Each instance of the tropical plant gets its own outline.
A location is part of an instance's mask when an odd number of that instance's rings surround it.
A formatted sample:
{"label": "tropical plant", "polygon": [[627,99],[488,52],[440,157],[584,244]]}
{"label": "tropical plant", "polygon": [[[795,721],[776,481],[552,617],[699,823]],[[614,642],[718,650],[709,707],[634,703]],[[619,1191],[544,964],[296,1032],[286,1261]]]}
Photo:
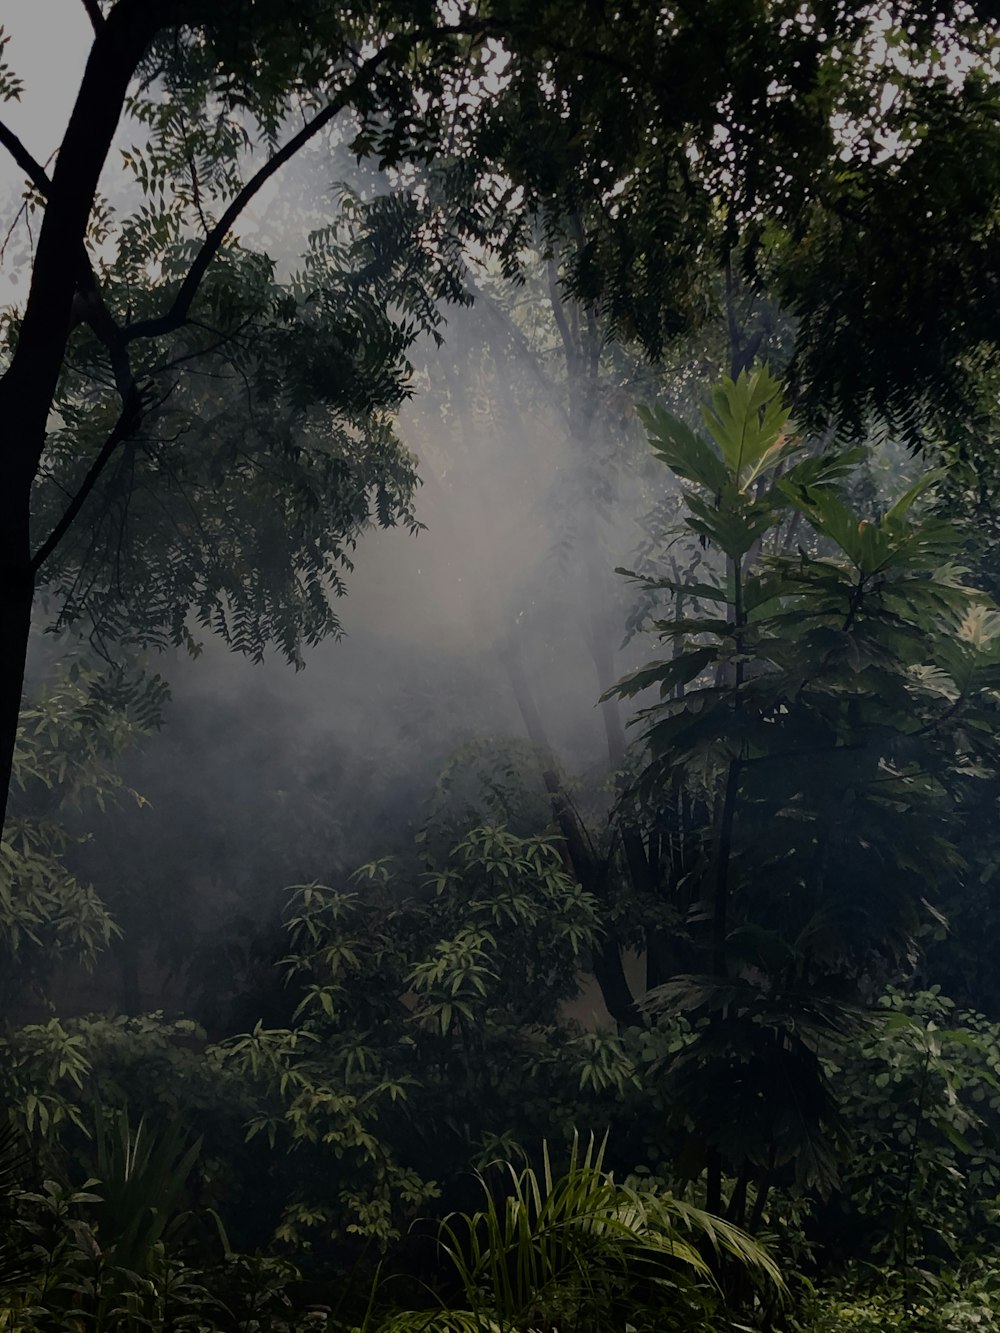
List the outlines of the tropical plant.
{"label": "tropical plant", "polygon": [[1000,1192],[1000,1030],[981,1015],[962,1011],[936,988],[907,994],[892,989],[878,1001],[879,1018],[837,1062],[835,1076],[843,1114],[856,1155],[844,1166],[842,1191],[816,1219],[821,1230],[836,1216],[845,1251],[851,1258],[875,1261],[912,1282],[916,1273],[932,1280],[991,1251],[997,1243],[997,1199]]}
{"label": "tropical plant", "polygon": [[644,754],[635,790],[648,807],[662,809],[669,793],[685,792],[693,853],[679,878],[666,884],[695,966],[651,992],[649,1011],[686,1014],[695,1024],[695,1039],[670,1065],[672,1093],[691,1132],[686,1169],[708,1169],[708,1206],[721,1206],[723,1163],[735,1178],[730,1215],[758,1223],[775,1173],[792,1165],[800,1182],[828,1189],[836,1182],[837,1109],[824,1060],[857,1030],[855,1011],[883,981],[910,967],[935,887],[962,872],[953,814],[968,787],[996,768],[992,721],[1000,655],[1000,617],[949,562],[961,535],[940,517],[916,515],[915,502],[938,475],[931,472],[880,514],[860,519],[846,507],[837,489],[862,457],[857,449],[808,452],[793,428],[778,380],[761,368],[718,385],[702,415],[709,440],[659,408],[644,413],[654,452],[684,483],[685,524],[707,549],[706,577],[643,579],[643,586],[674,597],[680,609],[654,626],[671,653],[624,678],[611,693],[626,699],[655,687],[661,698],[638,713]]}
{"label": "tropical plant", "polygon": [[202,1144],[201,1138],[191,1141],[180,1120],[157,1132],[144,1113],[134,1129],[130,1126],[127,1108],[109,1115],[99,1102],[94,1105],[93,1183],[101,1200],[96,1209],[96,1233],[104,1249],[113,1248],[114,1264],[135,1273],[144,1274],[174,1215]]}
{"label": "tropical plant", "polygon": [[738,1229],[672,1197],[618,1184],[604,1166],[604,1146],[591,1137],[584,1148],[575,1135],[564,1172],[554,1171],[547,1143],[543,1144],[541,1170],[499,1163],[500,1177],[479,1177],[486,1202],[474,1213],[453,1214],[442,1221],[438,1239],[460,1285],[467,1309],[449,1308],[428,1319],[430,1328],[460,1327],[511,1330],[525,1327],[594,1330],[620,1328],[624,1322],[636,1328],[712,1326],[715,1284],[711,1260],[727,1256],[766,1285],[783,1293],[783,1277],[765,1249]]}
{"label": "tropical plant", "polygon": [[[114,1174],[119,1195],[140,1193],[139,1176],[130,1187],[126,1174],[141,1164],[138,1158],[128,1168],[123,1126],[103,1115],[105,1138],[95,1138],[96,1107],[142,1106],[147,1123],[141,1134],[139,1159],[149,1156],[143,1171],[166,1167],[162,1156],[174,1139],[183,1139],[180,1130],[152,1131],[151,1125],[197,1126],[205,1144],[192,1181],[199,1203],[225,1211],[236,1244],[252,1247],[268,1239],[265,1192],[266,1166],[243,1147],[243,1124],[255,1105],[248,1089],[206,1049],[205,1035],[191,1020],[168,1020],[156,1013],[139,1017],[86,1016],[45,1021],[10,1029],[0,1041],[0,1063],[5,1071],[7,1114],[30,1150],[37,1172],[44,1178],[77,1180],[97,1176],[97,1144],[103,1142],[104,1171],[117,1159]],[[246,1191],[250,1191],[262,1219],[254,1231],[255,1210],[248,1207]],[[126,1209],[119,1209],[118,1231],[124,1226]]]}
{"label": "tropical plant", "polygon": [[495,1135],[516,1138],[538,1107],[528,1090],[532,1071],[547,1058],[543,1037],[552,1035],[576,1081],[592,1056],[578,1033],[559,1024],[559,1006],[572,997],[598,936],[596,902],[568,876],[553,844],[491,827],[471,830],[410,892],[400,893],[385,862],[362,867],[354,893],[314,884],[296,890],[287,924],[292,949],[285,961],[289,986],[298,1001],[289,1028],[264,1027],[222,1042],[215,1057],[259,1098],[248,1132],[296,1150],[298,1182],[281,1233],[290,1237],[309,1226],[369,1235],[385,1244],[419,1205],[439,1192],[439,1171],[450,1178]]}
{"label": "tropical plant", "polygon": [[300,1308],[290,1293],[300,1274],[289,1261],[273,1256],[246,1256],[227,1251],[220,1263],[206,1259],[203,1245],[196,1264],[187,1263],[183,1254],[159,1241],[150,1248],[141,1274],[117,1264],[114,1250],[104,1250],[91,1214],[101,1198],[89,1189],[71,1189],[54,1180],[46,1180],[38,1190],[19,1193],[16,1236],[31,1264],[21,1277],[0,1289],[0,1328],[9,1333],[60,1333],[69,1328],[94,1333],[165,1333],[186,1328],[206,1333],[245,1333],[265,1327],[283,1333],[304,1328],[327,1329],[325,1313]]}

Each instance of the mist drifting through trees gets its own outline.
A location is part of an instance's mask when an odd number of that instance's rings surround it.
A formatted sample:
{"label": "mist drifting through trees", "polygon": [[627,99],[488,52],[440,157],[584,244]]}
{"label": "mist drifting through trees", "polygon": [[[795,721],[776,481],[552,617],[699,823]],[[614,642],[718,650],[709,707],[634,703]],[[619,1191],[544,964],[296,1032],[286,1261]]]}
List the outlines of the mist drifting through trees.
{"label": "mist drifting through trees", "polygon": [[704,4],[254,0],[11,0],[0,11],[0,875],[0,1330],[530,1333],[901,1330],[929,1333],[1000,1327],[1000,990],[996,972],[1000,663],[997,423],[1000,248],[1000,17],[991,3],[705,0]]}

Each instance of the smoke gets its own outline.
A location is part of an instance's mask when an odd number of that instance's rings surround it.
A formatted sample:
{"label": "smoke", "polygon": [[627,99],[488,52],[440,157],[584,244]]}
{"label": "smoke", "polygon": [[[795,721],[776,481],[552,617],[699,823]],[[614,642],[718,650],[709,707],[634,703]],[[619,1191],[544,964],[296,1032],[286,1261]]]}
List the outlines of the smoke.
{"label": "smoke", "polygon": [[[412,398],[400,415],[399,431],[419,459],[418,534],[372,528],[360,541],[341,614],[346,636],[306,651],[306,667],[297,673],[275,653],[256,665],[204,635],[200,657],[174,652],[154,661],[173,691],[163,730],[125,765],[126,780],[148,804],[123,803],[96,827],[82,866],[104,892],[127,934],[121,950],[137,993],[116,998],[138,1008],[172,999],[218,1021],[251,975],[261,976],[271,958],[253,958],[262,934],[273,934],[288,885],[315,880],[342,882],[360,862],[389,854],[416,865],[414,837],[424,823],[439,774],[460,747],[508,741],[523,754],[528,737],[509,662],[515,654],[551,747],[567,770],[598,790],[609,769],[607,732],[596,701],[600,692],[593,636],[601,634],[609,661],[622,635],[630,592],[611,572],[635,545],[641,497],[618,481],[599,492],[594,477],[629,471],[594,457],[608,442],[573,440],[563,426],[559,397],[566,390],[554,368],[547,395],[540,395],[538,367],[492,340],[487,311],[451,311],[445,346],[419,349]],[[224,972],[233,978],[231,993],[212,993]]]}
{"label": "smoke", "polygon": [[[543,260],[528,258],[525,287],[515,289],[478,270],[474,305],[447,309],[443,346],[428,338],[412,350],[412,396],[399,413],[399,436],[418,459],[420,535],[374,527],[360,538],[341,613],[346,637],[305,651],[306,669],[296,672],[276,654],[255,665],[203,634],[199,657],[171,651],[149,663],[168,679],[172,694],[163,729],[123,765],[126,783],[140,795],[97,817],[80,861],[124,927],[121,1003],[128,1007],[197,1001],[220,1014],[230,996],[208,993],[224,971],[247,976],[260,932],[271,928],[289,884],[342,878],[363,860],[392,853],[410,859],[438,775],[455,751],[485,738],[524,746],[530,709],[564,768],[599,788],[618,743],[597,696],[629,662],[615,656],[632,594],[612,570],[629,562],[641,535],[635,523],[652,499],[638,431],[627,416],[633,396],[650,396],[650,376],[619,351],[604,348],[601,373],[590,380],[575,373],[552,310],[559,299]],[[372,173],[351,166],[340,131],[282,172],[281,185],[260,198],[241,231],[246,242],[265,247],[282,273],[294,269],[309,229],[330,220],[335,182],[355,170],[353,184],[371,189]],[[69,96],[56,100],[28,146],[45,159],[69,112]],[[26,1],[11,15],[29,85],[53,87],[51,67],[42,78],[25,45]],[[66,43],[63,90],[73,89],[90,36],[84,24],[77,47]],[[103,186],[113,204],[124,211],[133,191],[112,160]],[[24,244],[6,274],[27,266]]]}

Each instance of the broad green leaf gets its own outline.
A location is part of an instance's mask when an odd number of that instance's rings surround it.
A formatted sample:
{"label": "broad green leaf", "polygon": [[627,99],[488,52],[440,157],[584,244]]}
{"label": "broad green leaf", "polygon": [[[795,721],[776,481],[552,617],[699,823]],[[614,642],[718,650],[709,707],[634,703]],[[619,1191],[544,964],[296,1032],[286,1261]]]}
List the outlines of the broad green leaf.
{"label": "broad green leaf", "polygon": [[629,698],[653,685],[659,685],[661,694],[665,694],[677,686],[688,683],[718,657],[718,648],[713,645],[693,649],[667,661],[655,662],[624,677],[602,695],[602,700],[617,697]]}
{"label": "broad green leaf", "polygon": [[711,391],[711,404],[702,408],[703,420],[719,447],[737,490],[744,492],[762,475],[773,468],[786,453],[797,446],[789,439],[790,413],[782,402],[780,381],[773,377],[765,365],[751,372],[743,371],[735,381],[727,377]]}
{"label": "broad green leaf", "polygon": [[933,484],[947,475],[947,468],[939,467],[927,472],[905,491],[889,509],[885,516],[886,520],[897,520],[903,517],[918,497]]}
{"label": "broad green leaf", "polygon": [[721,493],[730,483],[730,477],[724,464],[705,441],[679,419],[666,412],[662,407],[656,406],[652,408],[638,407],[638,414],[646,427],[653,450],[678,477],[697,483],[715,494]]}

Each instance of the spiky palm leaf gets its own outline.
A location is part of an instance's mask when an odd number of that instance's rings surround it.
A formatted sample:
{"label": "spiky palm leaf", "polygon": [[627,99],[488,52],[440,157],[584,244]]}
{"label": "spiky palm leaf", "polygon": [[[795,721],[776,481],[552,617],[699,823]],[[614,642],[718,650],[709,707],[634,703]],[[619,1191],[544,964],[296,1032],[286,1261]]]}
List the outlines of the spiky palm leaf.
{"label": "spiky palm leaf", "polygon": [[109,1118],[99,1104],[95,1104],[95,1141],[94,1170],[101,1199],[97,1212],[97,1227],[103,1245],[114,1245],[116,1264],[134,1272],[144,1272],[153,1248],[162,1238],[177,1209],[178,1203],[201,1147],[201,1139],[191,1140],[183,1125],[175,1124],[158,1132],[142,1117],[133,1129],[125,1109]]}
{"label": "spiky palm leaf", "polygon": [[704,1251],[730,1256],[773,1286],[783,1289],[780,1272],[764,1248],[736,1227],[676,1199],[619,1185],[604,1167],[605,1144],[591,1138],[584,1150],[575,1138],[566,1171],[555,1174],[546,1144],[541,1169],[507,1167],[507,1191],[499,1197],[483,1179],[484,1208],[472,1214],[454,1214],[441,1225],[441,1243],[460,1281],[470,1308],[496,1326],[512,1329],[542,1310],[547,1318],[569,1309],[598,1316],[635,1284],[646,1284],[666,1295],[682,1287],[715,1282]]}

